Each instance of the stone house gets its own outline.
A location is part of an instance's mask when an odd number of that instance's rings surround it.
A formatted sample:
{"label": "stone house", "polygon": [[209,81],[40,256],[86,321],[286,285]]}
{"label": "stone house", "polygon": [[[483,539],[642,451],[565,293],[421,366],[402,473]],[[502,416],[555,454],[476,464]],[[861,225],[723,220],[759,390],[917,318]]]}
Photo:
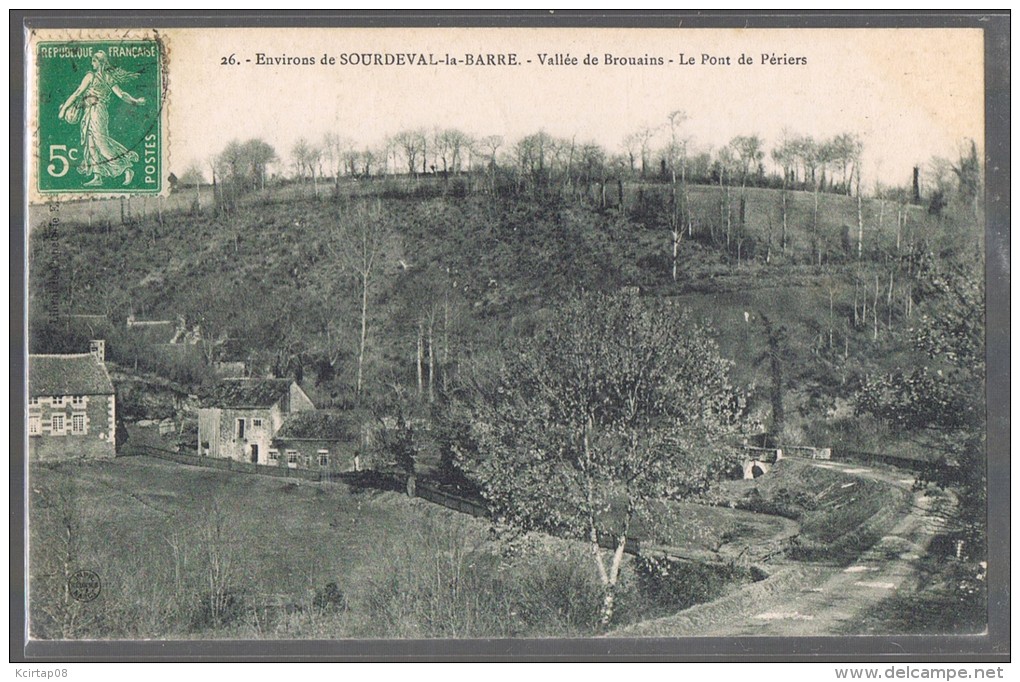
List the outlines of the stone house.
{"label": "stone house", "polygon": [[289,379],[225,379],[218,382],[210,393],[201,402],[198,412],[198,455],[269,465],[269,452],[272,440],[290,415],[315,409],[314,405],[297,383]]}
{"label": "stone house", "polygon": [[321,469],[336,472],[355,471],[361,469],[360,454],[361,430],[350,416],[334,412],[316,410],[296,413],[288,417],[273,439],[269,455],[269,463],[294,468]]}
{"label": "stone house", "polygon": [[112,458],[116,456],[116,408],[115,391],[104,362],[97,353],[63,355],[30,355],[28,373],[28,424],[29,456],[31,460],[47,461],[88,458]]}

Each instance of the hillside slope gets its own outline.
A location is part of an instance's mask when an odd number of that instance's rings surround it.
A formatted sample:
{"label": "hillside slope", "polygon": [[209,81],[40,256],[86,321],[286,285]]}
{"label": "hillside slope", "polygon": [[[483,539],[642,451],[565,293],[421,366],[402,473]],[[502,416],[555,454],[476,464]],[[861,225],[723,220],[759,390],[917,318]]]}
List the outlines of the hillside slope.
{"label": "hillside slope", "polygon": [[[170,209],[90,224],[67,218],[32,229],[30,247],[30,344],[33,352],[64,352],[79,348],[84,339],[104,336],[113,361],[160,372],[178,380],[202,381],[204,363],[216,359],[246,361],[251,371],[293,375],[322,387],[320,399],[341,405],[350,393],[359,341],[362,302],[359,275],[343,263],[355,245],[338,228],[341,217],[368,205],[385,235],[373,266],[366,300],[366,371],[371,389],[391,382],[414,384],[416,353],[439,383],[449,387],[464,360],[490,357],[508,337],[530,334],[556,300],[578,289],[612,290],[635,284],[649,295],[678,297],[714,323],[725,355],[735,361],[735,376],[763,406],[768,379],[763,365],[763,320],[782,327],[787,340],[785,383],[794,387],[792,414],[838,414],[838,401],[865,372],[907,366],[913,361],[899,332],[907,326],[916,294],[911,279],[914,258],[928,248],[962,250],[968,232],[951,221],[934,219],[918,208],[864,200],[861,215],[866,227],[861,260],[856,259],[856,242],[847,243],[847,229],[857,225],[857,200],[844,196],[820,194],[816,230],[813,194],[788,192],[786,248],[781,240],[782,193],[774,189],[689,187],[690,229],[679,241],[676,281],[672,276],[672,238],[665,226],[664,185],[627,185],[623,204],[603,207],[553,194],[494,196],[481,193],[444,193],[428,186],[412,191],[384,182],[360,185],[339,198],[306,196],[301,185],[249,196],[231,211]],[[123,328],[130,316],[184,321],[188,329],[199,326],[204,344],[189,355],[145,346]],[[105,314],[106,325],[74,329],[64,314]],[[817,266],[816,245],[822,244],[823,266]]]}

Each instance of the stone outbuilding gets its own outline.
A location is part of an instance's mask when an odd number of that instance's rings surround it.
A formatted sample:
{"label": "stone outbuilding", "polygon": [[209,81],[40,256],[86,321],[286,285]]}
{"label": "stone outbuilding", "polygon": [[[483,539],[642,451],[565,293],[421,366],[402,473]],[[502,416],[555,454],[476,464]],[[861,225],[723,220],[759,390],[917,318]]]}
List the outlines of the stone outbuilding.
{"label": "stone outbuilding", "polygon": [[336,472],[356,471],[361,469],[359,445],[362,439],[361,430],[349,414],[325,411],[304,411],[289,416],[272,441],[272,447],[269,451],[269,463],[284,465],[294,468],[320,469]]}
{"label": "stone outbuilding", "polygon": [[50,461],[77,459],[108,459],[116,456],[116,402],[114,388],[104,362],[97,353],[60,355],[30,355],[28,373],[28,426],[29,456],[31,460]]}
{"label": "stone outbuilding", "polygon": [[202,399],[198,414],[198,455],[261,464],[277,464],[269,459],[272,440],[288,418],[297,413],[314,410],[315,406],[298,384],[291,379],[225,379],[218,382],[209,394]]}

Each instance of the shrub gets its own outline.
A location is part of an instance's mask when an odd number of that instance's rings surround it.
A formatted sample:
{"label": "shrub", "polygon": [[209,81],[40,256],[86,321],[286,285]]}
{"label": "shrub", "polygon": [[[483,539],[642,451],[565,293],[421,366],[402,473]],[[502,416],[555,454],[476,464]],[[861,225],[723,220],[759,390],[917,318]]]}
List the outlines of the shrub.
{"label": "shrub", "polygon": [[970,561],[947,560],[929,553],[921,559],[919,585],[916,591],[904,591],[883,601],[863,617],[863,623],[854,622],[848,623],[848,630],[856,634],[930,634],[939,635],[962,634],[980,634],[987,626],[987,601],[986,568],[984,564]]}
{"label": "shrub", "polygon": [[647,604],[645,612],[664,614],[673,613],[716,598],[732,583],[750,580],[750,573],[736,566],[725,567],[681,561],[673,561],[663,558],[642,556],[634,559],[634,572],[640,596]]}
{"label": "shrub", "polygon": [[330,582],[324,588],[317,590],[313,602],[313,606],[321,611],[332,610],[345,610],[347,607],[347,601],[345,596],[338,586],[337,582]]}
{"label": "shrub", "polygon": [[427,515],[417,523],[411,540],[398,548],[381,542],[379,555],[367,561],[372,573],[350,585],[348,601],[355,636],[379,637],[500,637],[523,636],[590,636],[596,629],[604,592],[582,550],[564,549],[559,542],[555,550],[529,536],[517,539],[505,554],[500,540],[494,544],[468,531],[467,525]]}

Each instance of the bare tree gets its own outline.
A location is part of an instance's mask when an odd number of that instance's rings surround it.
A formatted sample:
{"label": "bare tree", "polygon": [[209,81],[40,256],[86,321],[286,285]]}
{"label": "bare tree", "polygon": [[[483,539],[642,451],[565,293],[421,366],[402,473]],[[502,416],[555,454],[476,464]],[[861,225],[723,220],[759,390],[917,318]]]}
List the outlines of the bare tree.
{"label": "bare tree", "polygon": [[323,157],[323,148],[318,145],[310,143],[304,138],[300,138],[292,148],[291,158],[296,170],[298,178],[303,179],[308,175],[313,181],[314,194],[318,198],[318,181],[321,170],[321,164]]}
{"label": "bare tree", "polygon": [[780,168],[782,175],[781,202],[781,212],[782,226],[780,246],[781,251],[785,253],[787,244],[788,224],[788,216],[789,186],[791,179],[794,179],[797,156],[795,142],[784,128],[781,142],[772,150],[771,155],[773,159]]}
{"label": "bare tree", "polygon": [[502,136],[496,135],[489,135],[477,141],[478,146],[486,151],[488,158],[488,164],[490,168],[495,168],[497,164],[497,155],[499,148],[503,146],[504,140]]}
{"label": "bare tree", "polygon": [[727,250],[729,250],[732,236],[732,218],[730,188],[733,176],[737,173],[737,160],[734,156],[732,147],[726,146],[719,149],[716,156],[715,166],[720,190],[720,223],[725,231],[725,241]]}
{"label": "bare tree", "polygon": [[487,172],[489,176],[490,188],[491,192],[495,193],[495,179],[497,164],[497,152],[504,142],[503,137],[498,135],[489,135],[477,141],[477,145],[485,151],[488,157],[487,168]]}
{"label": "bare tree", "polygon": [[350,138],[334,133],[327,133],[324,137],[322,147],[322,157],[333,177],[335,188],[339,189],[340,179],[344,172],[349,156],[354,148],[354,143]]}
{"label": "bare tree", "polygon": [[[194,205],[196,210],[201,207],[200,200],[200,186],[205,183],[205,178],[204,173],[200,164],[194,161],[183,173],[179,181],[182,187],[193,186],[195,194],[195,203]],[[91,209],[89,216],[91,220]]]}
{"label": "bare tree", "polygon": [[640,140],[637,133],[631,133],[624,137],[622,144],[628,164],[631,175],[635,174],[637,169],[637,159],[640,154]]}
{"label": "bare tree", "polygon": [[407,166],[409,174],[413,176],[418,173],[419,159],[423,167],[426,163],[426,149],[427,145],[425,136],[421,131],[415,130],[407,130],[400,132],[393,136],[392,141],[394,148],[403,153]]}
{"label": "bare tree", "polygon": [[344,208],[332,230],[330,245],[331,255],[336,259],[342,271],[355,278],[360,302],[360,319],[356,387],[356,393],[360,400],[364,382],[364,368],[368,335],[369,307],[385,247],[390,237],[390,232],[386,217],[378,204],[370,207],[362,203]]}
{"label": "bare tree", "polygon": [[739,164],[741,188],[740,195],[739,224],[737,262],[739,266],[741,259],[741,245],[747,233],[746,227],[747,182],[751,173],[757,169],[764,157],[763,145],[761,139],[756,135],[749,136],[737,136],[730,142]]}
{"label": "bare tree", "polygon": [[463,156],[471,146],[471,137],[459,130],[450,128],[434,131],[432,147],[436,158],[440,161],[443,174],[458,174],[462,171]]}
{"label": "bare tree", "polygon": [[639,151],[640,157],[640,173],[642,178],[646,178],[651,150],[651,144],[657,133],[657,128],[649,126],[644,126],[634,133]]}
{"label": "bare tree", "polygon": [[[671,193],[670,206],[667,212],[667,223],[672,239],[672,280],[677,281],[680,243],[683,232],[683,206],[686,206],[686,152],[688,141],[681,133],[682,127],[688,118],[686,112],[677,110],[670,113],[668,117],[669,132],[670,136],[667,151],[667,160],[671,183]],[[681,185],[681,193],[679,199],[677,192],[678,171]]]}
{"label": "bare tree", "polygon": [[823,145],[818,143],[809,136],[803,136],[795,139],[792,143],[792,150],[802,166],[804,180],[811,183],[814,198],[812,218],[812,233],[813,249],[817,255],[818,262],[821,263],[822,255],[818,221],[819,193],[821,186],[821,181],[817,172],[820,166],[824,167],[827,153]]}
{"label": "bare tree", "polygon": [[557,145],[555,140],[544,131],[527,136],[518,141],[513,149],[521,180],[529,179],[536,184],[542,184],[547,178]]}

